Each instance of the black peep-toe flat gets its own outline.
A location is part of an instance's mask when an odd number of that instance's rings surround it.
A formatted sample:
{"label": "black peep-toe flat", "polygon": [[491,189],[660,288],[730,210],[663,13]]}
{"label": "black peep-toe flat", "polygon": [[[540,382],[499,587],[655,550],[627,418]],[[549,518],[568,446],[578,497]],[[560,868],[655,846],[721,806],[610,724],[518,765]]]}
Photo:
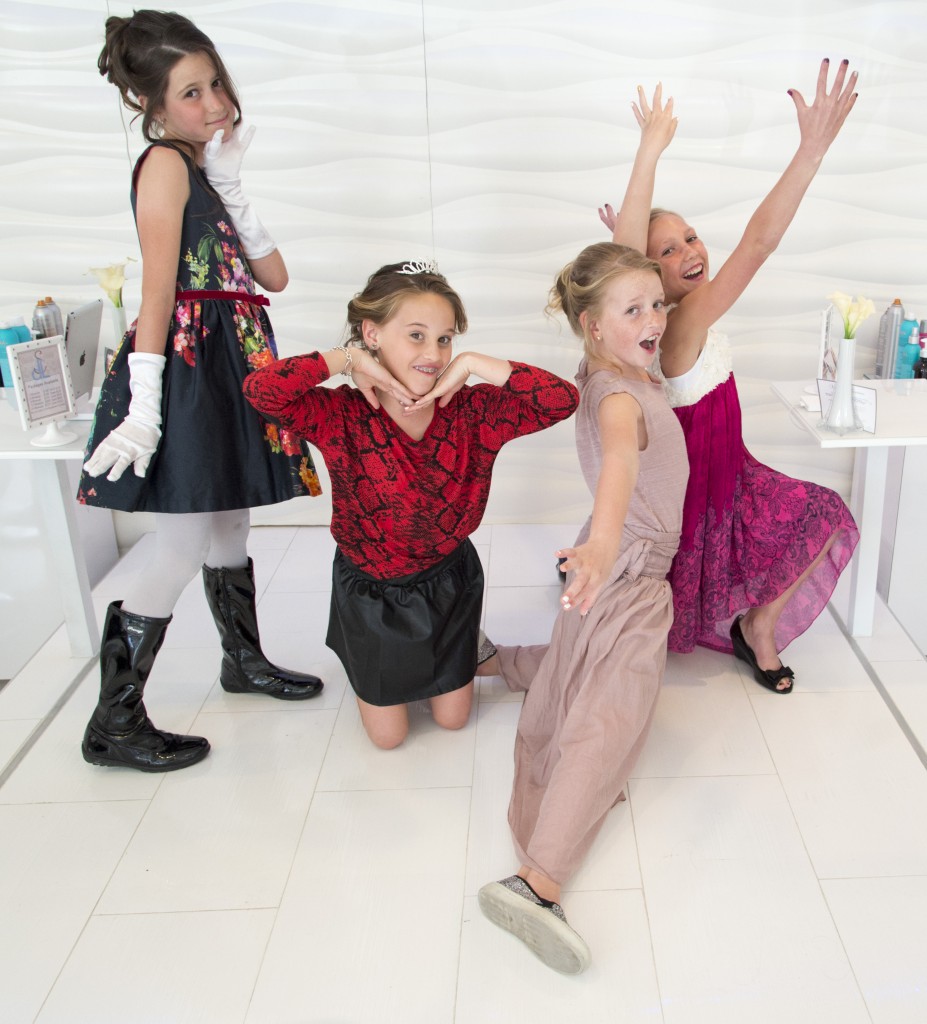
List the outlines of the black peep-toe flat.
{"label": "black peep-toe flat", "polygon": [[[730,628],[730,634],[735,656],[750,666],[756,681],[762,686],[778,694],[788,694],[792,692],[794,681],[794,672],[788,667],[783,665],[777,670],[765,670],[759,666],[754,652],[745,640],[740,623],[743,616],[736,616]],[[786,678],[789,682],[788,688],[780,689],[779,683]]]}

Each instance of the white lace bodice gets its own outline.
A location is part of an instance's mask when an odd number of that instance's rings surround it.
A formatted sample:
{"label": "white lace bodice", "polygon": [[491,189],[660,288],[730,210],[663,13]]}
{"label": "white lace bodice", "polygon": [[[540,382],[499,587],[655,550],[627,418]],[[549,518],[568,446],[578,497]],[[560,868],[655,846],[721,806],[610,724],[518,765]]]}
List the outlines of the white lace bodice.
{"label": "white lace bodice", "polygon": [[652,366],[650,372],[663,386],[669,404],[672,408],[693,405],[716,387],[726,381],[732,371],[732,362],[730,346],[726,335],[710,327],[706,342],[693,367],[681,376],[670,378],[665,377],[659,366],[659,353]]}

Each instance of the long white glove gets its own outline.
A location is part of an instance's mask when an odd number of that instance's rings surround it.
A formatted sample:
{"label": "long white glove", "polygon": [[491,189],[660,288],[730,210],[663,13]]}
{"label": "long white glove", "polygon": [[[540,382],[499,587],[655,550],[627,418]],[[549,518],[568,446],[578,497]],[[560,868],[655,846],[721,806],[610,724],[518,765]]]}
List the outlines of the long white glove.
{"label": "long white glove", "polygon": [[241,165],[246,151],[257,129],[252,124],[246,128],[238,124],[227,142],[222,142],[224,130],[220,129],[206,145],[204,149],[205,173],[210,183],[220,196],[232,220],[247,257],[257,259],[267,256],[278,247],[270,236],[242,192],[241,181]]}
{"label": "long white glove", "polygon": [[131,398],[127,418],[109,433],[83,467],[90,476],[98,476],[109,470],[107,480],[117,481],[130,464],[134,464],[135,476],[145,477],[151,458],[160,442],[162,378],[167,357],[148,353],[132,353],[128,356]]}

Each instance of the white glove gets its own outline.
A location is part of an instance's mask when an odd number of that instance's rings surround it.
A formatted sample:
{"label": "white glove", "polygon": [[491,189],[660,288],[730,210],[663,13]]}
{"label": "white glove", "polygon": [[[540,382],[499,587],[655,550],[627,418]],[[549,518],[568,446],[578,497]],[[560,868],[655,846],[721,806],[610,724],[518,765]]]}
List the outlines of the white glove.
{"label": "white glove", "polygon": [[252,125],[245,128],[238,124],[227,142],[223,142],[223,129],[218,130],[204,148],[204,169],[209,182],[222,199],[242,244],[245,255],[251,259],[259,259],[267,256],[278,247],[254,212],[249,201],[243,195],[241,185],[241,165],[246,151],[257,128]]}
{"label": "white glove", "polygon": [[128,357],[130,376],[130,390],[132,395],[126,419],[109,433],[83,467],[90,476],[98,476],[110,469],[107,480],[117,481],[130,464],[134,464],[135,476],[145,477],[152,456],[156,450],[160,439],[162,380],[166,357],[148,353],[131,353]]}

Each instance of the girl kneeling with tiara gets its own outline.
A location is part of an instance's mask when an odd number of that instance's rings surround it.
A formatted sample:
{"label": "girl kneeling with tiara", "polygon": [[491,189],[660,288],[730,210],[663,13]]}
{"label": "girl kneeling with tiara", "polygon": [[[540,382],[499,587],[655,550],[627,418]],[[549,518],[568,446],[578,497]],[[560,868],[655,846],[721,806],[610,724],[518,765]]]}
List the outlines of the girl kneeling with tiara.
{"label": "girl kneeling with tiara", "polygon": [[[467,351],[452,357],[453,338],[467,329],[463,303],[434,265],[417,262],[380,267],[348,305],[349,342],[331,350],[283,359],[248,376],[243,393],[259,412],[320,449],[329,471],[333,497],[332,534],[336,541],[327,645],[338,654],[357,697],[364,728],[374,744],[383,749],[398,747],[408,733],[408,702],[428,699],[437,724],[459,730],[469,719],[477,657],[484,574],[469,535],[480,526],[489,492],[493,462],[506,441],[547,428],[571,415],[579,402],[576,387],[543,369]],[[319,387],[339,372],[358,386]],[[472,374],[486,382],[471,387],[465,383]]]}

